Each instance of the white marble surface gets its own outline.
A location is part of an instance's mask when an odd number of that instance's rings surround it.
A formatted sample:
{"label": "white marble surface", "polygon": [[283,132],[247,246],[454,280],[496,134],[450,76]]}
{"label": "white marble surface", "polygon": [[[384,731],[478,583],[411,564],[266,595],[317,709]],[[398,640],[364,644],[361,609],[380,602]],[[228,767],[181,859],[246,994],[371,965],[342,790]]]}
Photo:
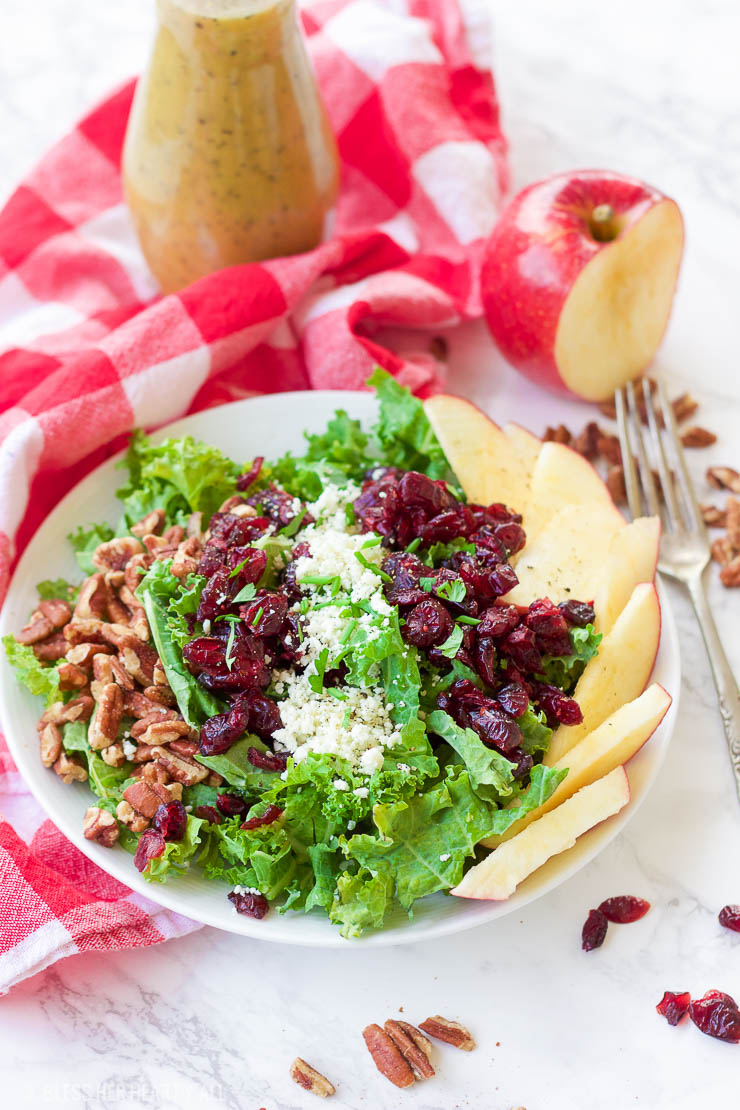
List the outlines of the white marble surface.
{"label": "white marble surface", "polygon": [[[706,660],[686,600],[674,590],[685,664],[680,722],[668,758],[652,793],[623,836],[577,877],[524,912],[468,934],[406,949],[324,952],[274,947],[206,930],[152,950],[68,959],[0,999],[0,1082],[7,1107],[217,1108],[283,1110],[313,1104],[286,1076],[290,1060],[299,1052],[327,1072],[340,1087],[334,1107],[499,1110],[579,1110],[583,1107],[694,1110],[738,1105],[738,1049],[710,1040],[688,1025],[671,1030],[652,1008],[665,990],[720,988],[740,997],[740,937],[719,928],[715,914],[726,901],[740,901],[740,818]],[[737,63],[740,12],[727,0],[696,4],[688,0],[630,0],[601,11],[582,0],[550,4],[521,0],[515,5],[496,4],[498,77],[516,184],[570,166],[606,165],[641,175],[677,197],[688,221],[688,249],[676,311],[658,366],[676,387],[687,385],[702,399],[701,420],[721,434],[721,446],[693,458],[699,474],[710,460],[740,465],[737,318],[740,289],[740,145]],[[0,40],[0,194],[5,195],[41,152],[97,96],[137,67],[146,51],[150,0],[105,5],[92,0],[38,0],[31,5],[3,5]],[[398,1093],[375,1073],[358,1036],[364,1023],[393,1015],[401,1007],[411,1021],[436,1011],[466,1021],[479,1039],[475,1054],[438,1051],[439,1079]],[[537,397],[502,368],[480,329],[472,327],[454,345],[455,390],[468,393],[490,411],[540,427],[543,418],[581,420],[582,413]],[[578,947],[584,913],[604,897],[621,891],[643,895],[653,902],[653,911],[637,925],[612,929],[602,950],[586,955]],[[718,617],[735,668],[740,669],[739,595],[713,587]]]}

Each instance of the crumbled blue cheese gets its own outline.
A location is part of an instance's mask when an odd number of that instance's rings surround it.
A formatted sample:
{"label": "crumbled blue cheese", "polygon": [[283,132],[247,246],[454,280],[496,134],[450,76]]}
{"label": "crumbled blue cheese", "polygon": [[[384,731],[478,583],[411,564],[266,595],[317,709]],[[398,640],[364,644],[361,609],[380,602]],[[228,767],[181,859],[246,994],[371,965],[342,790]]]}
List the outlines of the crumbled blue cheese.
{"label": "crumbled blue cheese", "polygon": [[349,784],[344,780],[339,778],[334,780],[332,784],[335,790],[340,791],[345,791],[349,790]]}
{"label": "crumbled blue cheese", "polygon": [[289,752],[296,762],[301,762],[310,752],[335,755],[345,759],[361,773],[369,775],[382,767],[385,749],[395,746],[400,740],[400,733],[391,719],[380,689],[362,689],[348,686],[343,688],[346,698],[339,701],[324,690],[317,693],[309,684],[310,671],[315,669],[312,665],[302,676],[280,671],[278,679],[285,682],[287,696],[279,703],[283,727],[274,733],[274,741],[281,749]]}
{"label": "crumbled blue cheese", "polygon": [[125,756],[127,760],[133,760],[137,750],[137,745],[128,739],[124,739],[122,745]]}
{"label": "crumbled blue cheese", "polygon": [[440,863],[441,862],[447,862],[451,857],[451,853],[444,853],[439,856]]}

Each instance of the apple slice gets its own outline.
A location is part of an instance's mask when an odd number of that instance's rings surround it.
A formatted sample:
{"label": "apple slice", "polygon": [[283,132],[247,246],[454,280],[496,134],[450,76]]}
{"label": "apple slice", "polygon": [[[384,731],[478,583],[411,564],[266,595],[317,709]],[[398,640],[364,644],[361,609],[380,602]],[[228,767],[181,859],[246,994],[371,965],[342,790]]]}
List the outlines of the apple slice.
{"label": "apple slice", "polygon": [[524,514],[524,525],[529,545],[559,509],[574,505],[581,506],[584,511],[584,525],[587,524],[589,511],[601,508],[605,514],[611,514],[615,528],[625,524],[625,520],[615,505],[605,484],[591,463],[573,449],[554,442],[546,442],[542,447],[532,473],[529,504]]}
{"label": "apple slice", "polygon": [[597,401],[609,399],[617,387],[639,375],[650,363],[667,326],[682,256],[684,239],[682,215],[676,203],[644,182],[608,171],[588,170],[560,174],[533,184],[514,197],[501,214],[488,244],[481,272],[482,297],[489,328],[504,357],[523,374],[543,386]]}
{"label": "apple slice", "polygon": [[568,773],[547,801],[524,816],[501,836],[487,838],[482,843],[487,847],[494,848],[503,841],[510,839],[544,813],[551,811],[579,790],[629,761],[650,737],[661,722],[671,704],[671,697],[660,684],[653,684],[636,699],[619,708],[597,728],[578,743],[554,765],[557,769],[568,768]]}
{"label": "apple slice", "polygon": [[641,517],[632,522],[613,536],[607,558],[592,581],[599,584],[592,587],[596,616],[595,626],[598,631],[608,632],[628,601],[637,583],[654,581],[657,565],[661,531],[660,519],[656,517]]}
{"label": "apple slice", "polygon": [[607,775],[584,787],[552,811],[541,816],[526,828],[494,850],[488,857],[468,871],[460,882],[450,893],[459,897],[488,900],[507,900],[521,882],[550,858],[572,847],[579,836],[621,810],[629,802],[630,794],[628,778],[623,767],[618,767]]}
{"label": "apple slice", "polygon": [[440,443],[467,496],[474,502],[485,504],[502,502],[515,511],[522,513],[529,498],[531,473],[535,457],[532,444],[518,437],[509,436],[478,408],[468,401],[451,395],[439,394],[424,402],[425,412]]}
{"label": "apple slice", "polygon": [[558,510],[533,539],[529,539],[516,564],[516,571],[520,582],[504,597],[506,602],[527,607],[534,599],[546,597],[556,603],[570,599],[589,600],[593,597],[594,582],[598,581],[616,536],[626,528],[621,518],[617,518],[612,510],[597,504],[587,511],[580,505],[569,505]]}
{"label": "apple slice", "polygon": [[661,629],[660,606],[654,584],[642,583],[635,587],[629,601],[600,645],[598,655],[587,664],[573,694],[581,709],[583,717],[582,724],[571,726],[560,725],[554,734],[544,761],[549,765],[555,764],[581,740],[600,725],[619,707],[639,696],[647,685],[657,652]]}
{"label": "apple slice", "polygon": [[520,458],[528,460],[532,470],[543,445],[542,440],[519,424],[509,422],[504,427],[504,433],[512,442]]}

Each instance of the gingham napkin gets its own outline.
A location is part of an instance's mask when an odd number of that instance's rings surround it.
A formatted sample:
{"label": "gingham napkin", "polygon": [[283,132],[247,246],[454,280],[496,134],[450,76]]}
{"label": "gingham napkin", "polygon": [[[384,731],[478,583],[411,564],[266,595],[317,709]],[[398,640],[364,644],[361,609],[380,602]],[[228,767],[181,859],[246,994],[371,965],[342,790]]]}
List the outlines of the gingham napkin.
{"label": "gingham napkin", "polygon": [[[308,254],[223,271],[162,299],[136,245],[121,193],[119,162],[134,82],[104,101],[47,155],[0,212],[0,596],[4,596],[13,558],[63,492],[123,443],[121,437],[135,426],[153,427],[190,412],[257,392],[318,388],[360,388],[376,362],[419,392],[434,390],[439,366],[432,357],[401,358],[381,345],[379,328],[403,326],[428,332],[480,314],[479,259],[507,184],[505,150],[489,63],[488,8],[481,0],[378,0],[316,0],[303,7],[304,28],[341,154],[343,181],[332,239]],[[0,740],[0,856],[0,991],[72,952],[150,945],[198,926],[134,894],[94,866],[54,828],[31,800]]]}

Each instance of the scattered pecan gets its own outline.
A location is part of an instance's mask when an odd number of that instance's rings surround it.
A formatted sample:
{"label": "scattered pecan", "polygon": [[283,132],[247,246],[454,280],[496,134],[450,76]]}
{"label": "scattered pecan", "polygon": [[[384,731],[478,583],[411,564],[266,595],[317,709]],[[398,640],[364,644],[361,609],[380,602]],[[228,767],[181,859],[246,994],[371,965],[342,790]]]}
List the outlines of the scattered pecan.
{"label": "scattered pecan", "polygon": [[31,614],[27,624],[21,629],[16,638],[19,643],[26,645],[31,645],[47,639],[55,631],[54,626],[49,618],[44,615],[39,608]]}
{"label": "scattered pecan", "polygon": [[160,660],[158,658],[153,669],[153,681],[155,686],[169,688],[169,681],[167,678],[165,670]]}
{"label": "scattered pecan", "polygon": [[740,473],[732,468],[721,466],[714,466],[708,468],[706,472],[706,478],[709,484],[715,488],[720,489],[728,489],[735,493],[740,493]]}
{"label": "scattered pecan", "polygon": [[103,620],[106,610],[107,592],[105,586],[105,580],[102,572],[98,572],[85,579],[81,586],[73,615],[75,621],[92,619],[97,620]]}
{"label": "scattered pecan", "polygon": [[130,677],[144,686],[152,685],[154,665],[157,659],[156,652],[142,641],[135,640],[135,644],[128,643],[121,646],[118,657],[121,664]]}
{"label": "scattered pecan", "polygon": [[119,837],[119,829],[115,817],[107,811],[95,806],[87,808],[83,818],[83,834],[86,839],[96,841],[106,847],[112,847]]}
{"label": "scattered pecan", "polygon": [[96,618],[87,618],[78,620],[73,620],[64,627],[64,635],[70,645],[75,646],[85,644],[104,644],[103,631],[106,623]]}
{"label": "scattered pecan", "polygon": [[191,758],[197,754],[199,750],[199,745],[196,740],[186,739],[176,739],[168,743],[168,747],[169,751],[187,758]]}
{"label": "scattered pecan", "polygon": [[111,591],[118,591],[125,581],[125,570],[108,570],[104,572],[104,578],[106,585]]}
{"label": "scattered pecan", "polygon": [[175,695],[169,687],[158,685],[153,685],[145,688],[142,695],[150,701],[165,708],[172,708],[177,706],[177,701]]}
{"label": "scattered pecan", "polygon": [[581,433],[572,441],[571,446],[587,459],[591,460],[597,457],[599,453],[599,448],[598,443],[603,434],[596,421],[587,423]]}
{"label": "scattered pecan", "polygon": [[726,510],[722,510],[716,506],[709,504],[702,504],[700,507],[704,523],[708,527],[717,527],[726,528],[727,516]]}
{"label": "scattered pecan", "polygon": [[195,573],[202,553],[202,542],[198,536],[189,536],[180,543],[174,556],[170,572],[178,578],[186,577],[189,573]]}
{"label": "scattered pecan", "polygon": [[149,825],[149,819],[138,813],[127,800],[121,800],[116,807],[116,816],[120,822],[136,833],[144,831]]}
{"label": "scattered pecan", "polygon": [[59,686],[61,690],[66,691],[84,688],[88,682],[88,675],[83,669],[66,660],[58,665]]}
{"label": "scattered pecan", "polygon": [[446,1019],[437,1014],[419,1023],[419,1028],[432,1037],[450,1044],[465,1051],[471,1051],[477,1046],[470,1032],[460,1023]]}
{"label": "scattered pecan", "polygon": [[68,623],[72,615],[71,607],[66,601],[59,599],[41,600],[37,608],[52,624],[54,630],[58,630]]}
{"label": "scattered pecan", "polygon": [[726,523],[727,537],[736,552],[740,552],[740,502],[733,496],[729,494],[726,504]]}
{"label": "scattered pecan", "polygon": [[701,448],[713,445],[717,440],[717,436],[708,430],[698,426],[692,426],[682,433],[680,437],[682,446],[692,448]]}
{"label": "scattered pecan", "polygon": [[142,553],[142,546],[139,540],[133,536],[117,538],[100,544],[93,553],[91,559],[94,566],[103,571],[114,570],[123,570],[131,558],[136,555]]}
{"label": "scattered pecan", "polygon": [[714,560],[722,566],[727,565],[733,558],[735,554],[734,548],[726,535],[714,540],[711,545],[711,553]]}
{"label": "scattered pecan", "polygon": [[106,608],[109,622],[129,628],[131,627],[131,614],[128,609],[123,603],[117,595],[114,589],[106,582],[105,584],[106,592]]}
{"label": "scattered pecan", "polygon": [[100,691],[95,712],[88,729],[88,743],[93,750],[103,749],[115,742],[120,725],[123,711],[123,694],[120,687],[113,682],[102,685]]}
{"label": "scattered pecan", "polygon": [[554,442],[566,445],[570,445],[572,437],[570,431],[563,423],[556,427],[548,426],[543,437],[544,442]]}
{"label": "scattered pecan", "polygon": [[611,467],[607,473],[605,481],[610,494],[616,504],[621,504],[626,503],[627,498],[624,471],[622,465],[616,465]]}
{"label": "scattered pecan", "polygon": [[732,560],[722,567],[720,574],[720,580],[725,587],[732,588],[740,587],[740,555],[736,555]]}
{"label": "scattered pecan", "polygon": [[111,660],[112,656],[105,654],[100,654],[92,658],[92,670],[95,683],[99,686],[105,685],[114,682],[114,678]]}
{"label": "scattered pecan", "polygon": [[131,526],[130,530],[133,535],[139,538],[151,533],[158,534],[161,530],[165,521],[165,511],[161,509],[155,509],[133,525]]}
{"label": "scattered pecan", "polygon": [[167,745],[178,739],[189,739],[193,737],[193,730],[184,720],[175,718],[174,710],[163,710],[156,719],[150,723],[139,738],[144,744],[161,745]]}
{"label": "scattered pecan", "polygon": [[389,1081],[399,1088],[406,1088],[414,1084],[414,1074],[411,1067],[389,1035],[376,1024],[372,1023],[363,1030],[363,1038],[377,1068]]}
{"label": "scattered pecan", "polygon": [[618,438],[613,435],[602,435],[598,438],[597,445],[598,451],[606,460],[612,466],[622,465],[622,456],[621,449]]}
{"label": "scattered pecan", "polygon": [[165,804],[171,800],[171,796],[164,785],[147,781],[142,779],[128,786],[123,792],[123,798],[136,811],[146,817],[151,819],[160,805]]}
{"label": "scattered pecan", "polygon": [[126,762],[126,758],[122,743],[117,742],[102,749],[100,753],[103,760],[107,765],[114,767],[121,767]]}
{"label": "scattered pecan", "polygon": [[69,663],[85,668],[91,667],[95,656],[100,654],[105,655],[112,653],[113,649],[110,645],[102,643],[88,643],[82,642],[78,643],[73,646],[68,646],[66,641],[67,649],[66,657]]}
{"label": "scattered pecan", "polygon": [[133,777],[141,781],[164,786],[171,784],[171,776],[165,767],[161,763],[151,760],[141,764],[136,767],[133,772]]}
{"label": "scattered pecan", "polygon": [[163,766],[173,780],[180,782],[185,786],[190,786],[203,781],[209,776],[208,768],[188,758],[177,755],[160,746],[154,748],[154,755],[159,765]]}
{"label": "scattered pecan", "polygon": [[82,782],[86,781],[88,777],[88,771],[77,761],[76,757],[70,757],[63,752],[53,764],[53,769],[65,784],[70,784],[75,781]]}
{"label": "scattered pecan", "polygon": [[142,552],[141,554],[134,555],[127,564],[124,573],[124,580],[129,589],[135,591],[143,576],[153,563],[154,559],[151,554]]}
{"label": "scattered pecan", "polygon": [[153,750],[153,746],[141,744],[137,744],[136,749],[132,757],[132,761],[139,764],[148,762],[154,759]]}
{"label": "scattered pecan", "polygon": [[182,801],[183,787],[182,783],[176,782],[172,782],[165,785],[170,794],[172,800]]}
{"label": "scattered pecan", "polygon": [[297,1057],[293,1062],[290,1069],[291,1078],[305,1090],[324,1098],[335,1094],[336,1090],[334,1086],[329,1080],[301,1058]]}
{"label": "scattered pecan", "polygon": [[69,647],[68,643],[62,632],[57,632],[43,640],[33,644],[33,650],[36,657],[39,661],[50,662],[55,662],[65,657]]}
{"label": "scattered pecan", "polygon": [[62,736],[61,731],[58,726],[52,723],[46,723],[40,731],[39,736],[41,761],[45,767],[50,767],[55,763],[62,753]]}
{"label": "scattered pecan", "polygon": [[141,640],[148,641],[150,637],[150,629],[144,608],[128,586],[123,585],[119,592],[120,601],[124,604],[129,614],[129,625],[133,633]]}
{"label": "scattered pecan", "polygon": [[[151,722],[162,719],[162,713],[173,712],[158,702],[152,700],[142,692],[135,690],[126,690],[124,694],[124,711],[127,716],[133,717],[140,721],[148,720]],[[139,733],[145,730],[137,729]]]}
{"label": "scattered pecan", "polygon": [[153,534],[147,534],[142,538],[142,542],[148,553],[153,559],[165,559],[173,557],[180,541],[173,542],[165,535],[160,536]]}
{"label": "scattered pecan", "polygon": [[121,687],[125,694],[134,690],[135,686],[134,681],[121,663],[117,656],[111,656],[110,659],[112,680],[116,682]]}
{"label": "scattered pecan", "polygon": [[612,420],[616,420],[616,408],[614,400],[608,400],[598,404],[599,411],[606,417]]}
{"label": "scattered pecan", "polygon": [[40,719],[39,726],[50,722],[56,724],[70,723],[76,720],[88,721],[94,708],[93,698],[87,695],[79,695],[65,703],[60,701],[52,704],[44,713]]}
{"label": "scattered pecan", "polygon": [[679,424],[695,413],[698,408],[698,402],[687,393],[683,393],[671,402],[676,420]]}
{"label": "scattered pecan", "polygon": [[384,1024],[385,1031],[392,1040],[410,1066],[416,1079],[421,1081],[435,1076],[435,1070],[430,1061],[432,1046],[428,1038],[419,1030],[408,1022],[389,1018]]}
{"label": "scattered pecan", "polygon": [[220,786],[225,782],[224,778],[215,771],[211,771],[208,776],[204,781],[206,785],[216,787]]}

